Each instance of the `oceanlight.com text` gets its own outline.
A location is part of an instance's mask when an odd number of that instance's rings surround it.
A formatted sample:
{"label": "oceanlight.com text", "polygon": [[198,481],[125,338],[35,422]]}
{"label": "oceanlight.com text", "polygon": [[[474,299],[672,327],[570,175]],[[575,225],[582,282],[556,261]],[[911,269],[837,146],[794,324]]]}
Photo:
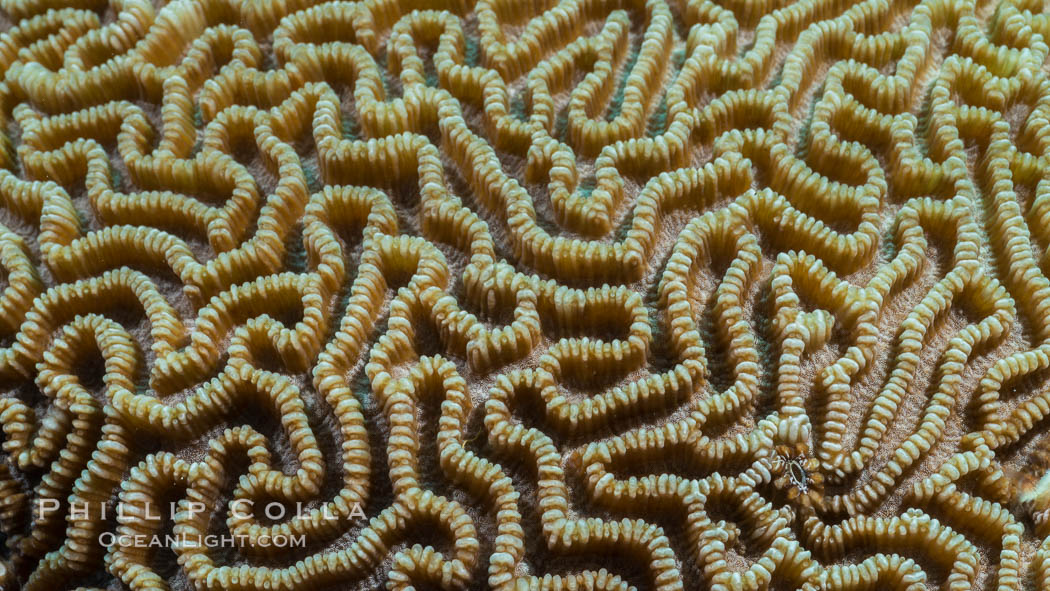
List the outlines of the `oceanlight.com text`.
{"label": "oceanlight.com text", "polygon": [[[305,545],[305,535],[294,536],[281,534],[252,536],[234,534],[162,535],[104,532],[98,536],[101,546],[140,547],[205,547],[212,548],[253,546],[262,547],[300,547]],[[68,518],[74,520],[99,519],[105,520],[112,516],[123,522],[134,519],[147,521],[176,520],[176,516],[184,518],[207,513],[207,507],[202,503],[183,500],[167,504],[137,503],[133,505],[118,503],[114,509],[107,503],[72,503],[68,505]],[[334,513],[332,507],[326,504],[313,508],[306,508],[302,502],[296,502],[293,508],[277,502],[256,505],[252,500],[238,499],[228,503],[229,513],[237,519],[250,519],[254,516],[263,515],[268,520],[277,522],[294,518],[331,520],[348,519],[363,519],[367,517],[360,503],[351,505],[349,514],[344,516]],[[36,506],[37,515],[42,518],[63,508],[56,499],[39,499]]]}

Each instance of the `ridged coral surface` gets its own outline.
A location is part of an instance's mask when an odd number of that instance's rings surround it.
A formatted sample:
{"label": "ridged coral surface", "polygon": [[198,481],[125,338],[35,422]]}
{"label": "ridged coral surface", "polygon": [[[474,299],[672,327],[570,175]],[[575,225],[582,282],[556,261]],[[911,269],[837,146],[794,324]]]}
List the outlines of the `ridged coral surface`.
{"label": "ridged coral surface", "polygon": [[[0,386],[0,530],[0,588],[55,591],[71,588],[241,590],[414,588],[523,590],[702,589],[733,590],[1050,589],[1050,150],[1050,21],[1040,1],[761,0],[381,0],[317,3],[307,0],[0,0]],[[240,502],[297,509],[282,517],[235,510]],[[158,547],[109,541],[158,535],[178,539]],[[304,542],[286,549],[260,543],[280,535]],[[220,548],[200,542],[213,534],[237,540]]]}

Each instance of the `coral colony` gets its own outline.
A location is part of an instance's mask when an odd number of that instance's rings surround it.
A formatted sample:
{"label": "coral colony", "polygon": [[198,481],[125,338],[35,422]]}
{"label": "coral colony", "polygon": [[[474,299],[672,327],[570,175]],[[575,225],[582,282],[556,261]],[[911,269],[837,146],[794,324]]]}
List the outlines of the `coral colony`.
{"label": "coral colony", "polygon": [[317,589],[848,591],[935,588],[957,591],[1050,589],[1050,14],[1033,0],[725,0],[0,0],[0,590],[295,591]]}

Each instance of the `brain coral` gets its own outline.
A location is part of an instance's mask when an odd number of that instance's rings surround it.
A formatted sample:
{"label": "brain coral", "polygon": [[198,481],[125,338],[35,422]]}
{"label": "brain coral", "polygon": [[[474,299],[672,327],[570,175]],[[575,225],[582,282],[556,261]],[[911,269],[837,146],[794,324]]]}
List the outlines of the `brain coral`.
{"label": "brain coral", "polygon": [[1050,18],[1034,0],[378,0],[0,0],[0,589],[268,590],[353,589],[745,590],[1050,589]]}

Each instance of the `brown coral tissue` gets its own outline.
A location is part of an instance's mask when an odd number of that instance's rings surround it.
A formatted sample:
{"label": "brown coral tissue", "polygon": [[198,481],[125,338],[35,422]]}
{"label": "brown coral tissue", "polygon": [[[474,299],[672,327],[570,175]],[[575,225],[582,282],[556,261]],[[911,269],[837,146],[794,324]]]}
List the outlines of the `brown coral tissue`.
{"label": "brown coral tissue", "polygon": [[1050,590],[1050,4],[1028,0],[0,0],[0,591],[256,591],[357,590],[738,591]]}

